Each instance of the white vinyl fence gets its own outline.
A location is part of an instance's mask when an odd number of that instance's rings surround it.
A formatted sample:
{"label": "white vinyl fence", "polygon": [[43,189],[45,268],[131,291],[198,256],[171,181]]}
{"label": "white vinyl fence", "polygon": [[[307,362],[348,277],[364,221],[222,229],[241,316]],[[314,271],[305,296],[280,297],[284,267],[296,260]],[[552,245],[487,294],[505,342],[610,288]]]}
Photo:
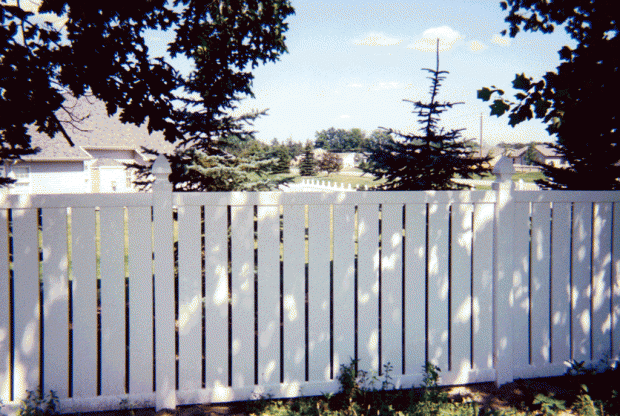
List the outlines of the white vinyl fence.
{"label": "white vinyl fence", "polygon": [[288,397],[338,391],[336,376],[341,365],[359,358],[359,367],[382,374],[389,362],[396,387],[419,385],[426,360],[440,366],[442,384],[494,381],[500,384],[519,378],[564,374],[566,360],[592,362],[616,357],[620,348],[620,192],[515,191],[503,172],[491,191],[278,193],[173,193],[167,180],[168,164],[160,158],[155,165],[156,182],[152,193],[81,195],[9,195],[0,199],[0,397],[9,410],[36,387],[59,394],[62,412],[117,409],[123,399],[136,406],[171,408],[183,404],[245,400],[259,394]]}

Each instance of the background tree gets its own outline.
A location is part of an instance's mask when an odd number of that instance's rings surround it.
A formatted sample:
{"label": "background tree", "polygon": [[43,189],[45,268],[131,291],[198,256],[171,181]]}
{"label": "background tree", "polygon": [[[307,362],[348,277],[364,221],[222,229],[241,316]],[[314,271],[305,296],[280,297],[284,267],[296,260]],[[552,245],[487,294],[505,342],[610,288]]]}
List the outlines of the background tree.
{"label": "background tree", "polygon": [[326,130],[317,131],[315,134],[315,147],[334,152],[357,152],[364,147],[365,143],[367,140],[365,132],[358,128],[354,128],[349,130],[343,129],[336,129],[332,127]]}
{"label": "background tree", "polygon": [[290,173],[290,164],[292,159],[290,155],[287,147],[283,145],[279,145],[273,150],[272,157],[276,159],[276,163],[271,172],[275,174],[286,174]]}
{"label": "background tree", "polygon": [[343,166],[343,162],[341,157],[337,154],[330,152],[324,152],[320,157],[318,163],[318,169],[321,171],[325,171],[328,175],[333,172],[337,172],[341,170]]}
{"label": "background tree", "polygon": [[304,151],[303,157],[300,164],[300,172],[301,176],[313,176],[316,172],[316,161],[314,155],[312,143],[308,141],[305,146]]}
{"label": "background tree", "polygon": [[[29,125],[50,137],[61,134],[72,144],[66,123],[80,124],[64,101],[67,94],[77,98],[90,94],[106,103],[109,116],[118,113],[121,121],[138,125],[145,123],[149,132],[162,131],[166,139],[177,146],[175,154],[168,155],[174,171],[170,178],[178,189],[210,189],[215,177],[195,175],[200,169],[187,169],[187,163],[201,167],[209,157],[231,159],[232,155],[217,147],[232,135],[245,140],[252,136],[251,122],[265,112],[255,112],[238,116],[232,115],[238,101],[251,95],[252,70],[259,64],[276,60],[286,51],[284,33],[287,29],[286,18],[294,12],[288,0],[248,1],[219,0],[207,3],[197,0],[155,0],[147,2],[85,2],[81,0],[43,0],[37,12],[27,11],[19,1],[14,5],[0,4],[0,111],[11,116],[0,119],[0,159],[13,160],[35,151],[30,144]],[[151,57],[144,36],[151,30],[174,31],[175,37],[167,48],[172,58],[181,57],[189,60],[192,70],[187,74],[178,73],[164,58]],[[146,181],[150,170],[141,168],[141,183]],[[244,166],[242,160],[235,166]]]}
{"label": "background tree", "polygon": [[559,52],[561,62],[555,71],[547,72],[541,79],[536,80],[523,74],[516,75],[512,86],[517,92],[512,100],[504,97],[504,91],[495,87],[478,90],[478,97],[486,101],[493,99],[491,106],[491,115],[500,116],[508,112],[508,122],[512,126],[533,118],[542,119],[547,125],[547,131],[557,139],[553,146],[570,166],[565,168],[543,165],[541,169],[548,179],[536,181],[543,186],[558,189],[620,189],[620,120],[617,109],[611,102],[620,92],[620,38],[618,34],[619,10],[616,2],[607,0],[549,2],[542,0],[510,0],[499,3],[509,13],[505,19],[509,24],[510,36],[514,37],[522,30],[535,32],[550,33],[558,26],[563,28],[576,43],[575,47],[564,46]]}
{"label": "background tree", "polygon": [[[430,102],[404,100],[413,103],[419,122],[423,127],[419,134],[405,134],[391,129],[386,130],[389,134],[378,140],[371,140],[367,149],[367,165],[365,172],[370,173],[378,179],[385,178],[385,183],[379,188],[394,190],[423,190],[460,189],[466,186],[451,181],[457,175],[466,179],[476,174],[482,174],[489,171],[483,165],[489,158],[476,158],[474,152],[461,137],[462,129],[448,130],[439,127],[440,115],[458,103],[438,102],[437,97],[441,83],[448,72],[439,70],[439,40],[437,40],[436,69],[426,69],[431,75]],[[391,138],[393,133],[398,139]]]}

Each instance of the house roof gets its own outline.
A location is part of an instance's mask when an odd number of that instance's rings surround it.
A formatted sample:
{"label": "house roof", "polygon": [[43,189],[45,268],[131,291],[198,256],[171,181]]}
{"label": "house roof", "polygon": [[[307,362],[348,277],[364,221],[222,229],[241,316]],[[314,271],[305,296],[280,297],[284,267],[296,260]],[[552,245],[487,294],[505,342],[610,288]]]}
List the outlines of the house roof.
{"label": "house roof", "polygon": [[[37,132],[35,128],[28,130],[32,138],[31,142],[33,147],[37,147],[41,150],[36,154],[23,157],[24,161],[53,161],[86,160],[94,158],[87,152],[88,149],[113,150],[140,150],[143,146],[161,153],[173,153],[174,145],[166,141],[161,132],[148,133],[145,125],[139,126],[121,123],[118,113],[112,116],[108,116],[104,103],[91,97],[83,97],[78,100],[71,98],[67,100],[72,108],[75,116],[82,120],[72,125],[68,123],[62,123],[75,146],[71,146],[62,134],[57,134],[52,138],[44,134]],[[60,111],[57,116],[62,120],[68,118]]]}

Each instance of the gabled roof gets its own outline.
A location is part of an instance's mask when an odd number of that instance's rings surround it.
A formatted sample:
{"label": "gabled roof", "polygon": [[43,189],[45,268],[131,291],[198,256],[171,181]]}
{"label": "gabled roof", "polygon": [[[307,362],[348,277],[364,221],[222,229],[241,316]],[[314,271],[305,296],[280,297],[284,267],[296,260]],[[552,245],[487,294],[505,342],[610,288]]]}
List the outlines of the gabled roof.
{"label": "gabled roof", "polygon": [[[154,132],[149,135],[145,124],[139,127],[132,124],[125,124],[120,121],[118,114],[108,116],[104,103],[92,97],[83,97],[77,100],[70,98],[65,102],[72,108],[75,118],[80,120],[72,125],[66,122],[62,124],[76,146],[70,146],[65,137],[59,134],[52,138],[44,134],[37,132],[35,128],[30,129],[32,147],[41,148],[37,154],[22,157],[26,161],[72,161],[87,160],[93,158],[87,151],[88,149],[109,150],[133,150],[140,151],[143,146],[155,150],[160,153],[171,154],[174,150],[174,145],[165,141],[162,132]],[[69,118],[62,110],[57,114],[61,121]]]}

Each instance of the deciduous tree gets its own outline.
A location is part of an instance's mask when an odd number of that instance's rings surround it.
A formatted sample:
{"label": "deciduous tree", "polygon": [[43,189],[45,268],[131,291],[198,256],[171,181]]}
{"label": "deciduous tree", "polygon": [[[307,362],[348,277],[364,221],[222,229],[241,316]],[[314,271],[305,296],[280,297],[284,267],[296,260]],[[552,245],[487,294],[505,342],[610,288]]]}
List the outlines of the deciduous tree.
{"label": "deciduous tree", "polygon": [[343,164],[342,157],[335,153],[329,152],[325,152],[320,156],[318,163],[318,169],[321,171],[325,171],[328,175],[333,172],[337,172],[341,170]]}
{"label": "deciduous tree", "polygon": [[505,21],[509,24],[509,35],[514,38],[521,30],[535,32],[550,33],[561,26],[577,44],[573,47],[565,46],[559,51],[560,65],[537,80],[524,74],[516,75],[512,85],[517,92],[513,99],[506,98],[504,91],[494,86],[490,88],[485,87],[478,91],[478,97],[486,101],[492,100],[491,114],[498,116],[508,113],[508,123],[512,126],[533,118],[541,119],[547,126],[547,131],[557,140],[553,146],[569,164],[568,169],[545,165],[541,167],[548,179],[539,181],[542,186],[558,189],[620,189],[620,120],[614,100],[620,93],[620,37],[618,33],[618,23],[620,19],[618,4],[610,0],[593,0],[589,1],[569,0],[551,2],[542,0],[508,0],[500,2],[502,9],[509,11]]}

